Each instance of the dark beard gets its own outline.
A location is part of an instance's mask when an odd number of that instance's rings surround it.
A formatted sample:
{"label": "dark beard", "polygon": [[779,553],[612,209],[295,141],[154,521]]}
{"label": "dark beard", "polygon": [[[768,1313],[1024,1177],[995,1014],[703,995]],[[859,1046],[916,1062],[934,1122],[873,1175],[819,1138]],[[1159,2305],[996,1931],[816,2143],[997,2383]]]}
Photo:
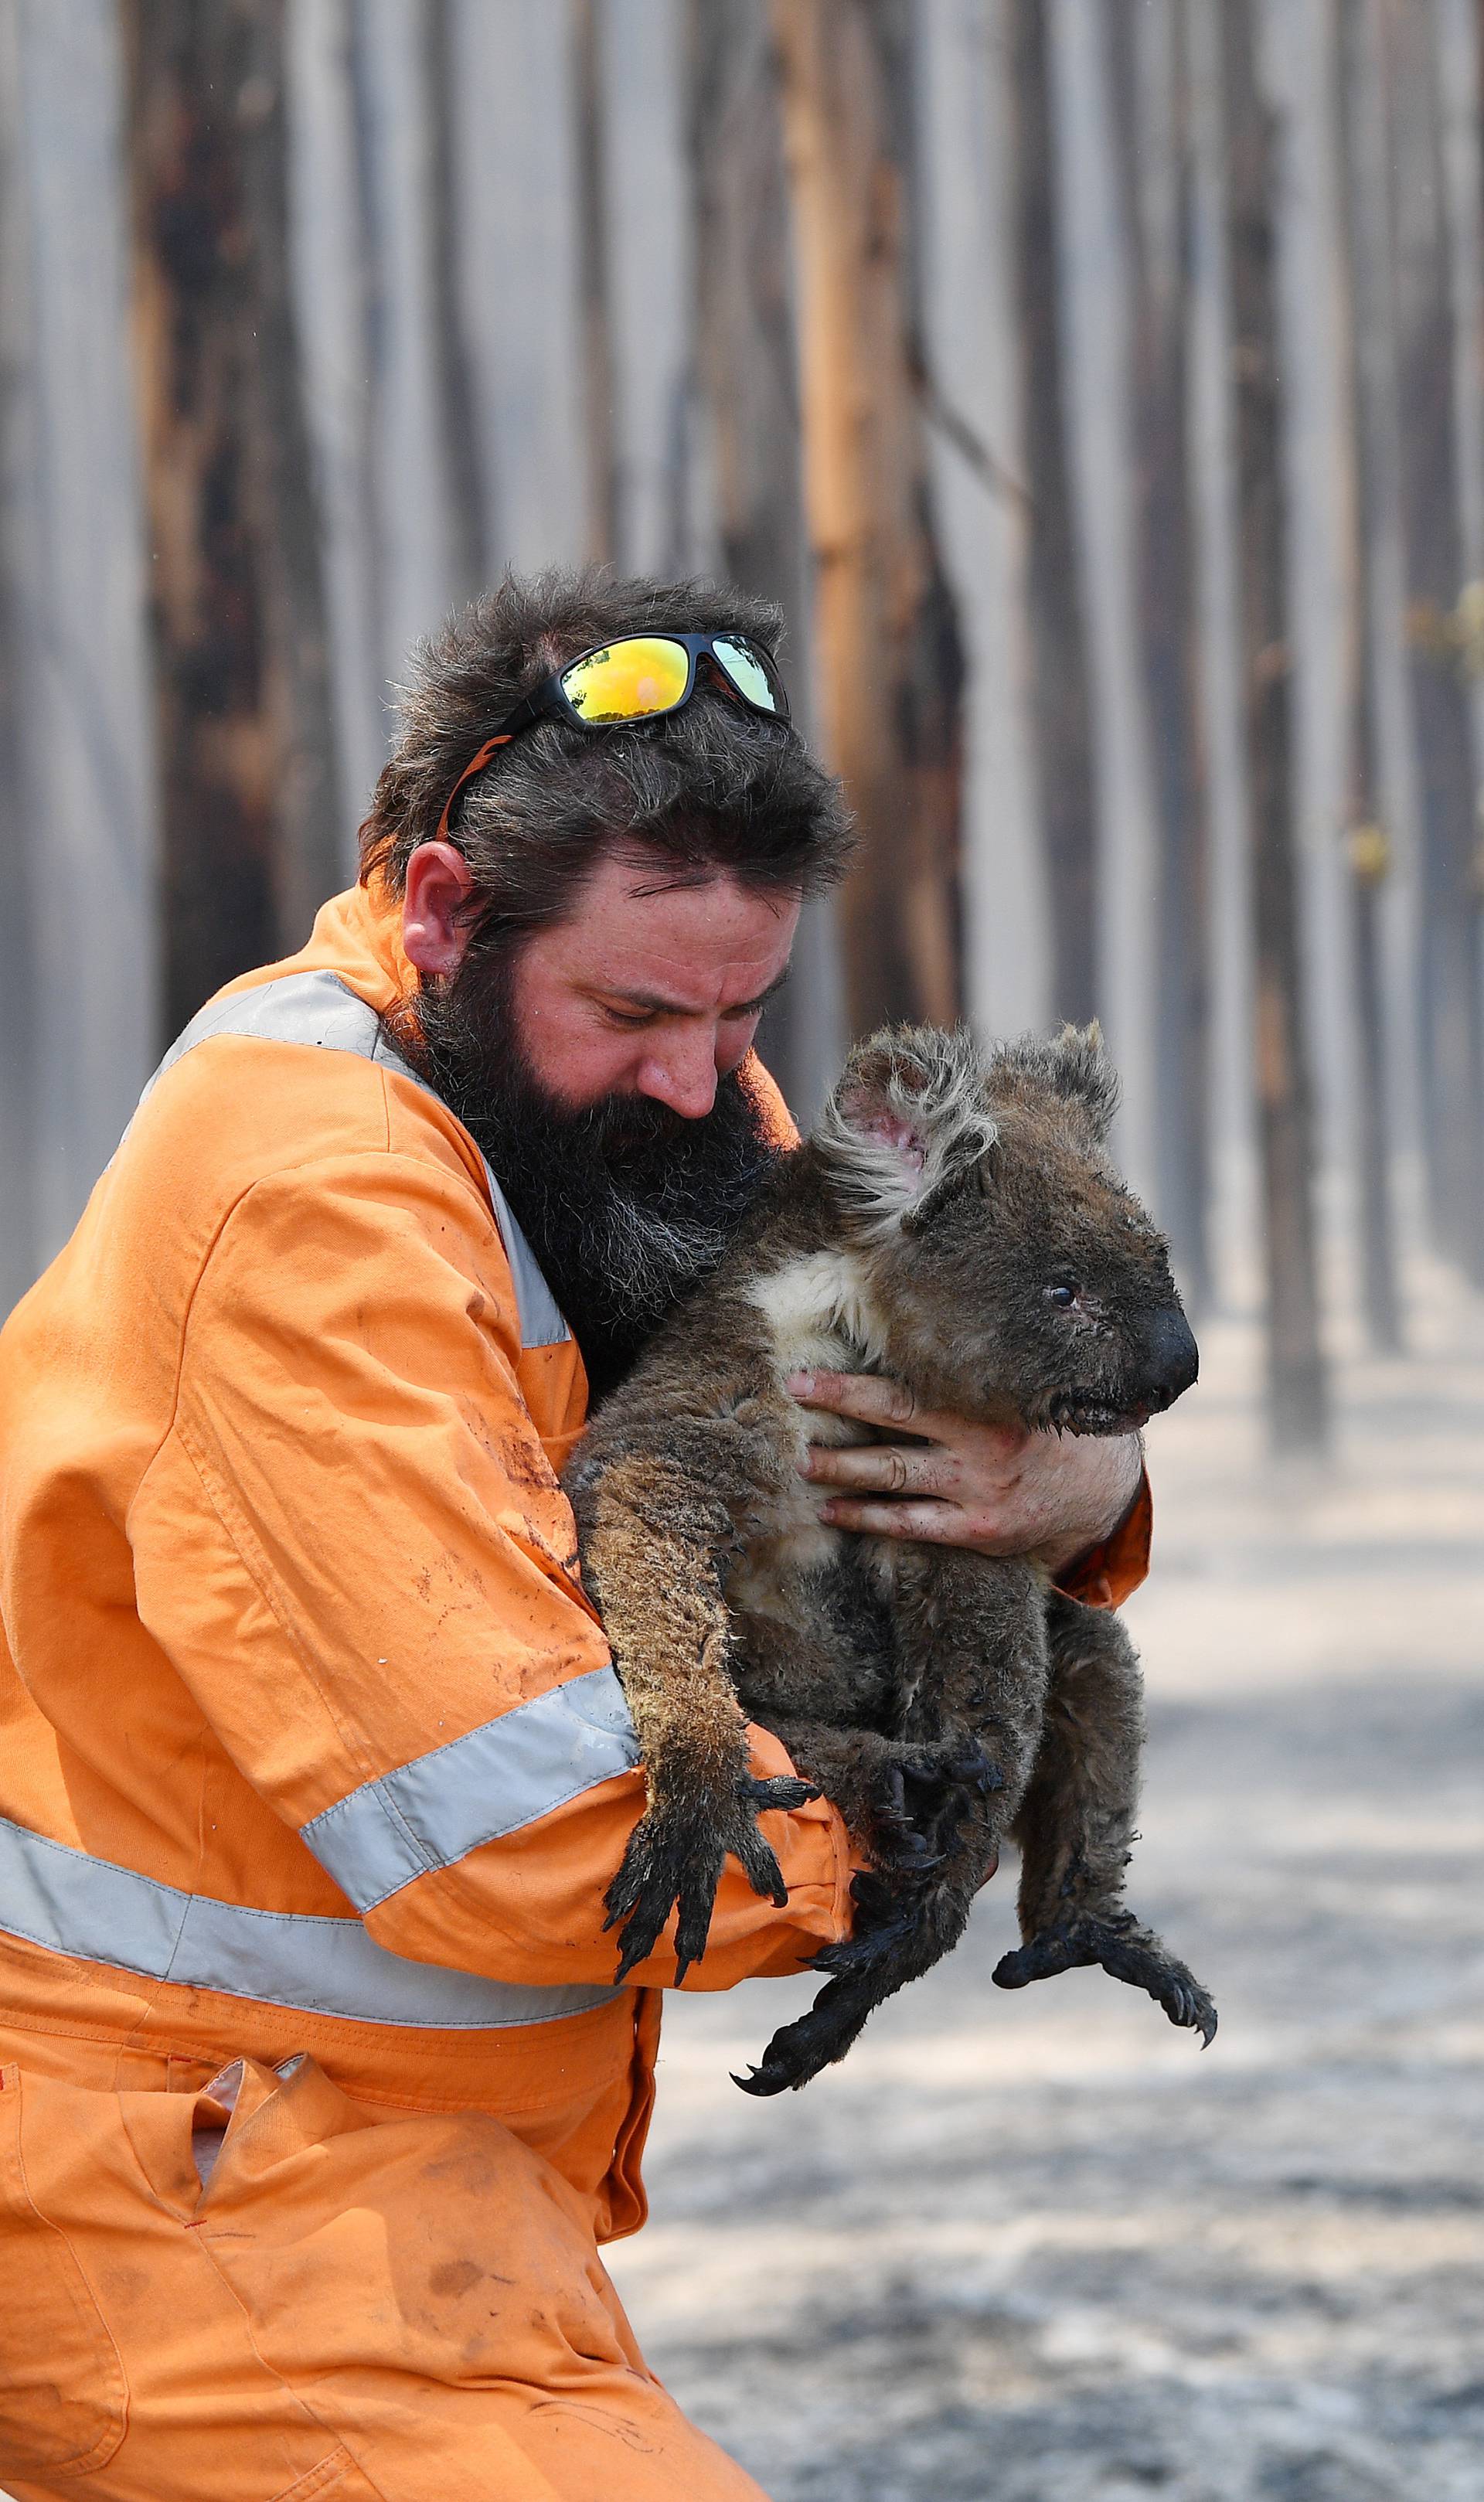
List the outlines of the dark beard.
{"label": "dark beard", "polygon": [[645,1341],[684,1296],[716,1266],[773,1158],[757,1106],[736,1074],[721,1079],[712,1112],[691,1120],[648,1098],[613,1095],[578,1111],[552,1095],[531,1069],[510,1015],[510,964],[466,960],[451,982],[424,990],[392,1025],[392,1039],[420,1067],[485,1154],[579,1343],[594,1403],[622,1380]]}

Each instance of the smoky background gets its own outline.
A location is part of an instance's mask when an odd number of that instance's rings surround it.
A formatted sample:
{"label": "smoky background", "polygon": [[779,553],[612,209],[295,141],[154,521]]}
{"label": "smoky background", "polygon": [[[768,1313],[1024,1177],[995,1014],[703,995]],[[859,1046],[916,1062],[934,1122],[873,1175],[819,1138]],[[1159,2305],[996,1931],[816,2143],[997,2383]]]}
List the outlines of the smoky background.
{"label": "smoky background", "polygon": [[1150,1436],[1159,1522],[1155,1575],[1131,1608],[1154,1702],[1140,1901],[1218,1990],[1224,2033],[1200,2066],[1088,1976],[1010,2006],[986,1981],[1010,1914],[1002,1879],[963,1951],[796,2105],[751,2113],[724,2076],[769,2029],[768,1992],[673,2009],[652,2172],[660,2222],[615,2262],[658,2368],[779,2495],[1208,2502],[1479,2502],[1478,2093],[1484,1545],[1484,252],[1477,0],[193,0],[0,1],[0,1310],[60,1247],[161,1049],[221,980],[300,945],[320,900],[348,880],[409,644],[505,567],[576,559],[728,577],[783,601],[795,713],[847,784],[864,840],[848,889],[811,912],[763,1052],[806,1121],[851,1038],[886,1017],[967,1018],[986,1035],[1097,1015],[1126,1082],[1118,1153],[1165,1224],[1204,1353],[1202,1386]]}

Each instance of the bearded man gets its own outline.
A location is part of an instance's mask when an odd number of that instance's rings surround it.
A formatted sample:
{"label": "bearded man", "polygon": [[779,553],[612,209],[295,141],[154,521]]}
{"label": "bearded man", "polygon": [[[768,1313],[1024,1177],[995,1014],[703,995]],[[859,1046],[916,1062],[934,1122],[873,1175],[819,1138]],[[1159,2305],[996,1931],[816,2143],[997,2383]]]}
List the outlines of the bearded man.
{"label": "bearded man", "polygon": [[[618,1990],[603,1900],[643,1803],[635,1746],[556,1479],[588,1403],[724,1245],[761,1164],[792,1133],[751,1045],[765,1001],[784,977],[801,897],[839,873],[848,841],[839,796],[789,726],[771,609],[712,588],[556,575],[503,586],[427,647],[363,835],[362,883],[325,906],[302,954],[230,985],[171,1051],[72,1239],[0,1337],[0,2238],[11,2294],[0,2322],[0,2475],[17,2502],[84,2490],[112,2502],[548,2502],[757,2495],[649,2375],[596,2251],[644,2218],[640,2175],[668,1944]],[[1147,1516],[1135,1445],[1025,1440],[917,1414],[910,1441],[815,1456],[827,1517],[875,1532],[1045,1553],[1082,1597],[1109,1605],[1142,1574]],[[766,1820],[789,1892],[777,1909],[728,1862],[697,1987],[796,1970],[849,1928],[851,1860],[840,1819],[820,1800]],[[828,1378],[807,1392],[819,1403],[890,1424],[891,1384]],[[756,1731],[759,1775],[790,1772],[779,1741]]]}

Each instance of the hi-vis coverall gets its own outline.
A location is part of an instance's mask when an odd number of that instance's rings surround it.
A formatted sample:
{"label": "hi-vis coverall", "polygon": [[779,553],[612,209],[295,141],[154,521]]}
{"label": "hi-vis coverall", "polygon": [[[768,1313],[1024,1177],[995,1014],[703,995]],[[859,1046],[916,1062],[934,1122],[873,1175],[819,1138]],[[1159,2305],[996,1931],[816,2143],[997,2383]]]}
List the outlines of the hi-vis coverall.
{"label": "hi-vis coverall", "polygon": [[[0,2483],[21,2501],[87,2492],[114,2502],[546,2502],[755,2495],[753,2484],[685,2421],[645,2367],[595,2247],[636,2227],[666,1947],[619,1991],[602,1901],[643,1799],[634,1740],[598,1623],[582,1594],[557,1471],[584,1418],[586,1387],[576,1347],[472,1139],[389,1051],[374,1015],[412,987],[390,901],[358,890],[325,906],[305,952],[220,994],[171,1053],[68,1246],[0,1335]],[[779,1911],[727,1866],[699,1986],[792,1971],[847,1927],[851,1857],[837,1814],[821,1802],[766,1822],[790,1890]],[[1141,1511],[1078,1584],[1104,1605],[1141,1578],[1148,1525]],[[787,1769],[781,1745],[756,1732],[759,1770]]]}

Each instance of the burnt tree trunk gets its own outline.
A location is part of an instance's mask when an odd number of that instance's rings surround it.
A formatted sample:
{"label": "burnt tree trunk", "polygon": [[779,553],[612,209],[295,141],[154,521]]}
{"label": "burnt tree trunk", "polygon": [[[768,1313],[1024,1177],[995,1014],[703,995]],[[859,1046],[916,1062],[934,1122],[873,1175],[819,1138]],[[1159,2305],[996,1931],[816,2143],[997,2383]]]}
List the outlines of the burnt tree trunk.
{"label": "burnt tree trunk", "polygon": [[489,566],[489,495],[482,461],[472,360],[460,298],[459,274],[461,212],[455,85],[458,72],[452,20],[453,0],[429,0],[422,30],[425,55],[425,85],[430,129],[429,163],[434,356],[449,514],[449,596],[459,603],[474,597],[485,588]]}
{"label": "burnt tree trunk", "polygon": [[961,1002],[958,869],[962,766],[962,657],[954,602],[933,537],[911,257],[912,13],[905,0],[773,0],[772,24],[782,68],[784,122],[797,272],[806,507],[816,568],[816,662],[822,744],[843,778],[862,834],[861,856],[841,898],[849,1017],[858,1031],[889,1019],[954,1020]]}
{"label": "burnt tree trunk", "polygon": [[584,379],[584,416],[589,454],[588,505],[588,553],[592,561],[611,565],[618,559],[620,532],[618,469],[615,441],[615,394],[602,71],[597,0],[573,0],[573,79],[576,124],[575,164],[580,253],[579,274]]}
{"label": "burnt tree trunk", "polygon": [[[783,658],[795,716],[806,730],[809,723],[810,556],[803,505],[802,450],[778,63],[764,12],[736,8],[731,0],[691,0],[689,19],[689,151],[695,207],[695,382],[708,445],[719,567],[725,578],[779,603],[789,623]],[[823,899],[807,908],[795,952],[794,979],[768,1015],[762,1042],[768,1063],[795,1112],[807,1119],[836,1072],[840,1043],[830,903]]]}
{"label": "burnt tree trunk", "polygon": [[1189,444],[1188,304],[1192,169],[1183,17],[1173,0],[1148,0],[1140,12],[1111,12],[1113,88],[1132,291],[1137,597],[1153,786],[1158,818],[1159,997],[1156,1014],[1156,1116],[1158,1201],[1183,1279],[1197,1307],[1209,1298],[1209,1013],[1206,936],[1207,847],[1194,515]]}
{"label": "burnt tree trunk", "polygon": [[1468,695],[1450,627],[1467,571],[1461,524],[1453,376],[1454,348],[1434,79],[1436,32],[1433,13],[1391,10],[1389,22],[1391,81],[1405,106],[1397,168],[1399,209],[1409,194],[1414,248],[1402,277],[1403,515],[1407,590],[1413,631],[1413,708],[1421,818],[1420,1038],[1430,1212],[1434,1241],[1447,1256],[1479,1275],[1484,1226],[1484,1153],[1480,1133],[1478,1045],[1479,998],[1475,789]]}
{"label": "burnt tree trunk", "polygon": [[1282,422],[1278,362],[1275,210],[1277,165],[1273,117],[1258,84],[1259,0],[1226,0],[1222,14],[1230,244],[1230,288],[1239,544],[1241,642],[1253,867],[1257,1086],[1267,1302],[1268,1414],[1272,1440],[1279,1451],[1316,1451],[1328,1438],[1328,1387],[1321,1342],[1313,1198],[1314,1132],[1305,1030],[1291,760],[1292,655],[1288,637]]}
{"label": "burnt tree trunk", "polygon": [[337,882],[340,830],[319,530],[288,283],[283,0],[225,0],[206,11],[186,0],[129,0],[130,145],[140,396],[152,550],[152,624],[161,786],[166,1030],[176,1031],[222,981],[303,941],[317,907]]}
{"label": "burnt tree trunk", "polygon": [[1054,136],[1049,97],[1045,0],[1011,0],[1014,82],[1016,309],[1021,342],[1024,458],[1029,502],[1027,588],[1029,693],[1039,809],[1051,872],[1053,949],[1053,1006],[1062,1017],[1085,1024],[1096,1012],[1096,809],[1087,641],[1076,546],[1061,330],[1052,160]]}
{"label": "burnt tree trunk", "polygon": [[1393,856],[1379,793],[1376,659],[1380,629],[1372,551],[1372,522],[1388,470],[1385,439],[1387,376],[1376,368],[1390,347],[1386,308],[1390,267],[1376,14],[1369,0],[1352,0],[1338,12],[1337,91],[1341,185],[1341,262],[1355,468],[1350,513],[1352,604],[1347,653],[1349,729],[1348,826],[1362,1297],[1368,1333],[1375,1347],[1394,1353],[1402,1339],[1386,1089],[1388,1056],[1382,957],[1383,894]]}

